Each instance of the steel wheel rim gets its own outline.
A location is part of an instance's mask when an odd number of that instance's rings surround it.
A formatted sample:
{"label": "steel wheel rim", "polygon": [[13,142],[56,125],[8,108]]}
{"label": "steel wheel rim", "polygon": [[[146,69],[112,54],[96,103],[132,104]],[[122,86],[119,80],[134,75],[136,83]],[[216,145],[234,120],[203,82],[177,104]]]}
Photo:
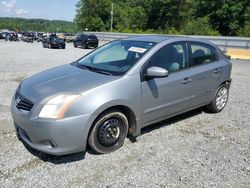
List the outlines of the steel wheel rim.
{"label": "steel wheel rim", "polygon": [[216,98],[216,105],[217,109],[221,110],[222,109],[224,108],[227,102],[228,98],[228,89],[226,87],[222,87],[218,92]]}
{"label": "steel wheel rim", "polygon": [[122,123],[119,119],[113,118],[111,118],[103,122],[100,126],[98,131],[97,136],[99,143],[105,147],[110,147],[119,144],[120,138],[121,138],[123,129],[122,128]]}

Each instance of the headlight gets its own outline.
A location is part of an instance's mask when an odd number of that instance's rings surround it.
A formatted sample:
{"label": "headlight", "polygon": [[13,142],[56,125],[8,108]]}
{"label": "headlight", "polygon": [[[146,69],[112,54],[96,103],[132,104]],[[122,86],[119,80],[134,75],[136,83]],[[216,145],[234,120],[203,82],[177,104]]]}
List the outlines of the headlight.
{"label": "headlight", "polygon": [[67,110],[74,101],[78,99],[81,95],[61,95],[57,96],[48,101],[48,102],[42,109],[39,115],[40,118],[44,118],[59,119],[63,119],[64,117],[64,115]]}

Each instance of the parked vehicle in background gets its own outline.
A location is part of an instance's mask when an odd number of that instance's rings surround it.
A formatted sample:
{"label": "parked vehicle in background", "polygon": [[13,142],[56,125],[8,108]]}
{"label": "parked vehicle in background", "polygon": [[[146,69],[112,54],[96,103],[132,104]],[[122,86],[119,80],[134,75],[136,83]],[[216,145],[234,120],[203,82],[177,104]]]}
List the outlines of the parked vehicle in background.
{"label": "parked vehicle in background", "polygon": [[0,39],[5,39],[5,37],[3,33],[1,31],[0,35]]}
{"label": "parked vehicle in background", "polygon": [[80,46],[85,49],[93,47],[93,48],[97,48],[99,43],[99,42],[98,38],[94,35],[79,34],[75,39],[74,41],[73,39],[73,46],[76,47]]}
{"label": "parked vehicle in background", "polygon": [[22,37],[23,42],[32,43],[33,43],[33,38],[28,36],[23,36],[23,39]]}
{"label": "parked vehicle in background", "polygon": [[142,37],[135,37],[111,42],[88,54],[75,62],[41,72],[22,81],[12,99],[11,109],[15,127],[20,138],[31,147],[49,154],[60,155],[83,151],[89,146],[97,153],[108,153],[116,150],[121,147],[127,135],[138,136],[142,128],[152,124],[191,110],[197,108],[205,106],[210,112],[217,113],[223,110],[228,100],[231,81],[231,71],[232,65],[229,59],[214,45],[207,41],[191,38],[174,38],[155,36],[146,36]]}
{"label": "parked vehicle in background", "polygon": [[8,41],[19,41],[18,36],[19,35],[15,32],[13,31],[11,32],[7,32],[6,35],[5,40]]}
{"label": "parked vehicle in background", "polygon": [[64,41],[62,41],[64,40],[56,37],[50,37],[48,38],[43,40],[42,42],[42,46],[45,48],[60,48],[65,49],[66,45]]}
{"label": "parked vehicle in background", "polygon": [[73,42],[76,37],[75,38],[75,34],[69,33],[65,33],[65,35],[64,35],[67,43]]}
{"label": "parked vehicle in background", "polygon": [[48,38],[45,36],[39,36],[39,39],[38,37],[37,42],[42,42],[46,40]]}
{"label": "parked vehicle in background", "polygon": [[33,43],[34,39],[34,33],[32,32],[23,32],[22,35],[22,40],[25,42],[29,43]]}

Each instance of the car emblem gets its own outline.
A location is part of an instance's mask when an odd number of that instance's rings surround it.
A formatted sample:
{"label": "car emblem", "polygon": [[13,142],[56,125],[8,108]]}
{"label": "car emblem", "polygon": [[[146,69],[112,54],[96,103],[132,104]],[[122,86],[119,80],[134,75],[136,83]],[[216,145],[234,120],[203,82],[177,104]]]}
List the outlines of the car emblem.
{"label": "car emblem", "polygon": [[21,101],[20,97],[19,96],[16,100],[16,106],[18,106]]}

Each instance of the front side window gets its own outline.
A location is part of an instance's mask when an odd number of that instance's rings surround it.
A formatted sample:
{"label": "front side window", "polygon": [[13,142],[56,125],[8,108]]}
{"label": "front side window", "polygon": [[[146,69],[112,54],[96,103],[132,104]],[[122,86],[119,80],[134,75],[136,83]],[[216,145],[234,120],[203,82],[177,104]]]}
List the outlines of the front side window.
{"label": "front side window", "polygon": [[127,41],[123,40],[125,41],[115,41],[101,47],[84,57],[77,62],[78,65],[87,67],[91,70],[102,70],[110,73],[111,74],[117,75],[121,75],[128,71],[146,52],[154,46],[154,43],[150,42],[134,41]]}
{"label": "front side window", "polygon": [[152,56],[147,67],[150,67],[155,66],[163,68],[169,71],[169,72],[173,72],[186,68],[188,63],[187,60],[187,52],[186,43],[182,42],[183,43],[176,43],[167,45],[163,47]]}
{"label": "front side window", "polygon": [[205,44],[197,43],[191,43],[190,46],[191,44],[192,61],[192,66],[196,66],[197,65],[210,63],[216,61],[217,57],[216,49],[213,47]]}

